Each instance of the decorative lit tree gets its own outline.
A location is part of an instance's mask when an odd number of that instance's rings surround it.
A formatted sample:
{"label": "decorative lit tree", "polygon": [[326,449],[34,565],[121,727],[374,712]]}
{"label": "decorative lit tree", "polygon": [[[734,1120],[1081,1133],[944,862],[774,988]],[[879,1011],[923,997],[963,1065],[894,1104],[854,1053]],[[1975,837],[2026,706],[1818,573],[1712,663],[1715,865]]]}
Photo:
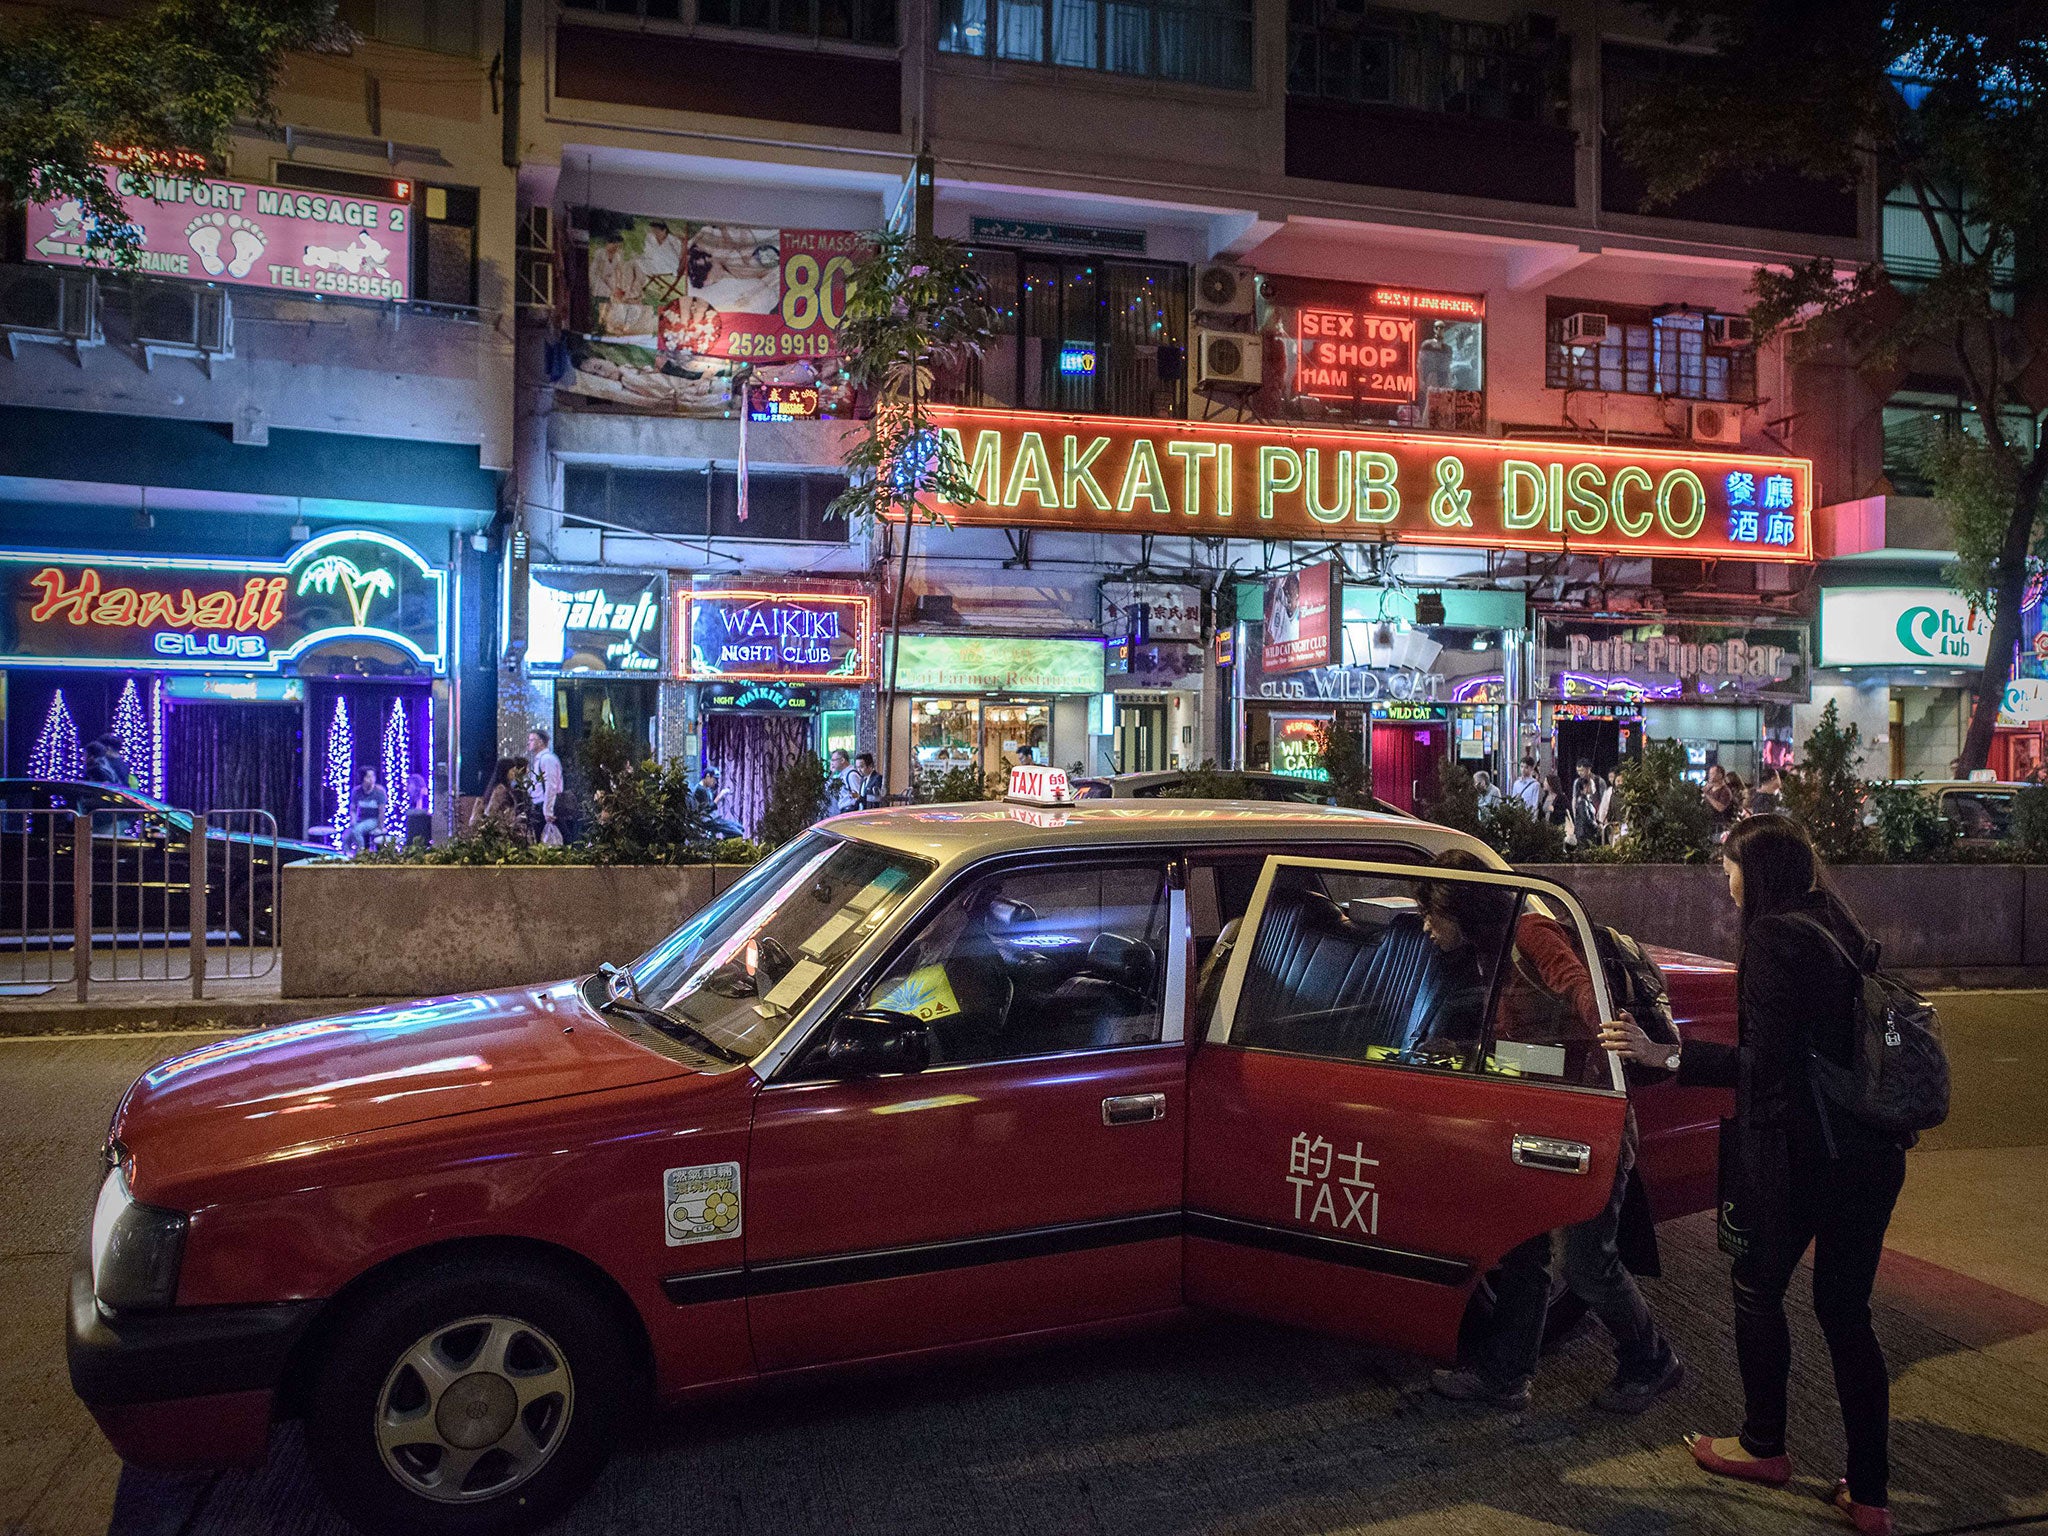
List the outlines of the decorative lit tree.
{"label": "decorative lit tree", "polygon": [[327,737],[326,764],[323,782],[330,794],[333,804],[331,841],[337,850],[342,847],[352,822],[353,744],[352,728],[345,699],[337,698]]}
{"label": "decorative lit tree", "polygon": [[126,680],[113,714],[111,733],[120,743],[131,773],[145,789],[149,790],[147,764],[151,743],[150,734],[136,683],[131,677]]}
{"label": "decorative lit tree", "polygon": [[29,777],[40,780],[77,780],[83,777],[84,755],[79,733],[62,692],[59,688],[54,693],[29,763]]}
{"label": "decorative lit tree", "polygon": [[958,371],[980,355],[995,331],[984,285],[963,246],[927,235],[883,231],[869,237],[869,252],[848,279],[845,317],[838,336],[849,380],[873,396],[868,436],[847,455],[848,489],[832,502],[830,513],[870,523],[878,519],[902,520],[903,530],[889,623],[890,655],[882,696],[880,752],[885,783],[891,774],[897,642],[913,532],[917,521],[944,523],[938,503],[970,504],[977,496],[958,440],[930,427],[926,409],[939,371]]}
{"label": "decorative lit tree", "polygon": [[411,765],[411,749],[408,724],[402,699],[394,699],[384,727],[382,746],[382,769],[387,793],[382,830],[403,840],[408,806],[405,788]]}

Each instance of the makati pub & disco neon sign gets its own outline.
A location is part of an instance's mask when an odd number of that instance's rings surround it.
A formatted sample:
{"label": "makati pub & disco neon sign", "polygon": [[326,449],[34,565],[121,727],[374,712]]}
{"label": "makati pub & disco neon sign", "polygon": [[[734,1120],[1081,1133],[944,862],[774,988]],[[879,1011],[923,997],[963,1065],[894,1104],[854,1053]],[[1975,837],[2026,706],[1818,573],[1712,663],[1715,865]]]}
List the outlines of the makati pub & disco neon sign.
{"label": "makati pub & disco neon sign", "polygon": [[0,551],[0,663],[66,667],[135,666],[167,670],[274,672],[315,645],[350,637],[384,642],[438,676],[446,670],[447,576],[402,542],[373,530],[339,530],[319,535],[278,561]]}
{"label": "makati pub & disco neon sign", "polygon": [[1706,455],[1675,449],[1025,413],[942,407],[931,412],[936,427],[957,451],[978,496],[973,504],[937,506],[952,523],[1090,531],[1177,532],[1262,538],[1354,539],[1647,555],[1723,556],[1788,562],[1811,560],[1812,465],[1809,460],[1751,455]]}

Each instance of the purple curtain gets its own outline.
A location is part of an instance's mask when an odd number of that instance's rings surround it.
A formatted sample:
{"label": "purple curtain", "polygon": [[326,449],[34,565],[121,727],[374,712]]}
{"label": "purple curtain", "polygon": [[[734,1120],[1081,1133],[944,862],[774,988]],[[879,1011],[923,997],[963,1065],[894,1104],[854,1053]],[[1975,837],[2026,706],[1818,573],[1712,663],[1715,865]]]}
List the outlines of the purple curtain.
{"label": "purple curtain", "polygon": [[776,774],[801,755],[813,751],[813,719],[809,714],[789,715],[763,712],[713,711],[704,716],[703,753],[705,766],[717,769],[726,792],[725,811],[752,836],[765,810]]}
{"label": "purple curtain", "polygon": [[301,837],[303,830],[301,711],[297,706],[188,702],[167,707],[166,742],[166,798],[173,804],[191,810],[262,809],[276,817],[280,836]]}

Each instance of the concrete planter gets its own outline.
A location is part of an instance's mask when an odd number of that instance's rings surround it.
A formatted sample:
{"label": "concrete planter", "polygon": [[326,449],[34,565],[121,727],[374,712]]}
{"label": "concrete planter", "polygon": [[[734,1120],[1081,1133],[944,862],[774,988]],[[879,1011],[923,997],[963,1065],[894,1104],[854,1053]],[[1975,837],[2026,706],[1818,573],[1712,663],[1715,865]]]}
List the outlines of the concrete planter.
{"label": "concrete planter", "polygon": [[360,996],[417,997],[522,985],[587,973],[603,961],[629,962],[744,873],[736,866],[495,867],[298,864],[283,869],[282,992],[286,998]]}
{"label": "concrete planter", "polygon": [[[1902,970],[1981,971],[2048,965],[2048,867],[1985,865],[1851,865],[1831,869],[1828,877],[1837,893],[1882,946],[1886,966]],[[1591,916],[1649,942],[1732,960],[1738,948],[1737,913],[1727,896],[1725,872],[1718,866],[1572,864],[1525,866],[1528,872],[1565,884],[1583,899]]]}

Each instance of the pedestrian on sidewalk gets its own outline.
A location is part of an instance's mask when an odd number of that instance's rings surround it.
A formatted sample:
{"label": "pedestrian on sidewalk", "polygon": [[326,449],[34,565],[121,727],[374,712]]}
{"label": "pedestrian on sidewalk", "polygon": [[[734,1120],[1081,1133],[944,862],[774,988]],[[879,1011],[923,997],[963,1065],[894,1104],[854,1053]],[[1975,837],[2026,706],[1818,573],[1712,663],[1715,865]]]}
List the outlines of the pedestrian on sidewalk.
{"label": "pedestrian on sidewalk", "polygon": [[1734,1088],[1737,1114],[1723,1134],[1723,1211],[1736,1213],[1741,1230],[1724,1230],[1723,1246],[1732,1249],[1736,1348],[1745,1395],[1745,1420],[1739,1436],[1688,1436],[1693,1457],[1710,1473],[1778,1486],[1792,1476],[1786,1438],[1790,1340],[1783,1302],[1788,1282],[1811,1245],[1813,1309],[1829,1346],[1847,1443],[1847,1476],[1838,1484],[1833,1503],[1864,1536],[1889,1536],[1888,1483],[1889,1384],[1886,1363],[1871,1320],[1870,1299],[1886,1230],[1904,1178],[1904,1146],[1845,1112],[1829,1110],[1805,1064],[1816,1053],[1846,1067],[1853,1061],[1858,1000],[1874,947],[1851,913],[1822,885],[1820,864],[1804,831],[1788,817],[1762,816],[1739,821],[1722,849],[1731,896],[1741,911],[1737,1046],[1696,1039],[1675,1048],[1654,1043],[1630,1021],[1609,1021],[1602,1034],[1607,1047],[1635,1061],[1676,1068],[1680,1085]]}
{"label": "pedestrian on sidewalk", "polygon": [[[1515,893],[1495,886],[1447,882],[1425,884],[1420,896],[1425,930],[1448,955],[1469,944],[1497,956],[1512,922],[1513,940],[1497,1004],[1496,1039],[1560,1046],[1568,1068],[1589,1086],[1606,1086],[1610,1073],[1594,1044],[1602,1032],[1592,976],[1577,942],[1556,919],[1530,910],[1517,918]],[[1618,1249],[1622,1210],[1638,1141],[1631,1108],[1607,1203],[1596,1216],[1562,1231],[1562,1274],[1568,1288],[1600,1318],[1615,1346],[1616,1374],[1592,1399],[1596,1406],[1615,1413],[1638,1414],[1684,1380],[1683,1362],[1657,1325]],[[1452,1400],[1481,1402],[1513,1411],[1527,1408],[1544,1336],[1551,1286],[1552,1234],[1546,1231],[1506,1254],[1493,1276],[1495,1305],[1470,1365],[1432,1373],[1432,1390]],[[1489,868],[1467,850],[1449,850],[1434,861],[1441,867],[1484,872]]]}

